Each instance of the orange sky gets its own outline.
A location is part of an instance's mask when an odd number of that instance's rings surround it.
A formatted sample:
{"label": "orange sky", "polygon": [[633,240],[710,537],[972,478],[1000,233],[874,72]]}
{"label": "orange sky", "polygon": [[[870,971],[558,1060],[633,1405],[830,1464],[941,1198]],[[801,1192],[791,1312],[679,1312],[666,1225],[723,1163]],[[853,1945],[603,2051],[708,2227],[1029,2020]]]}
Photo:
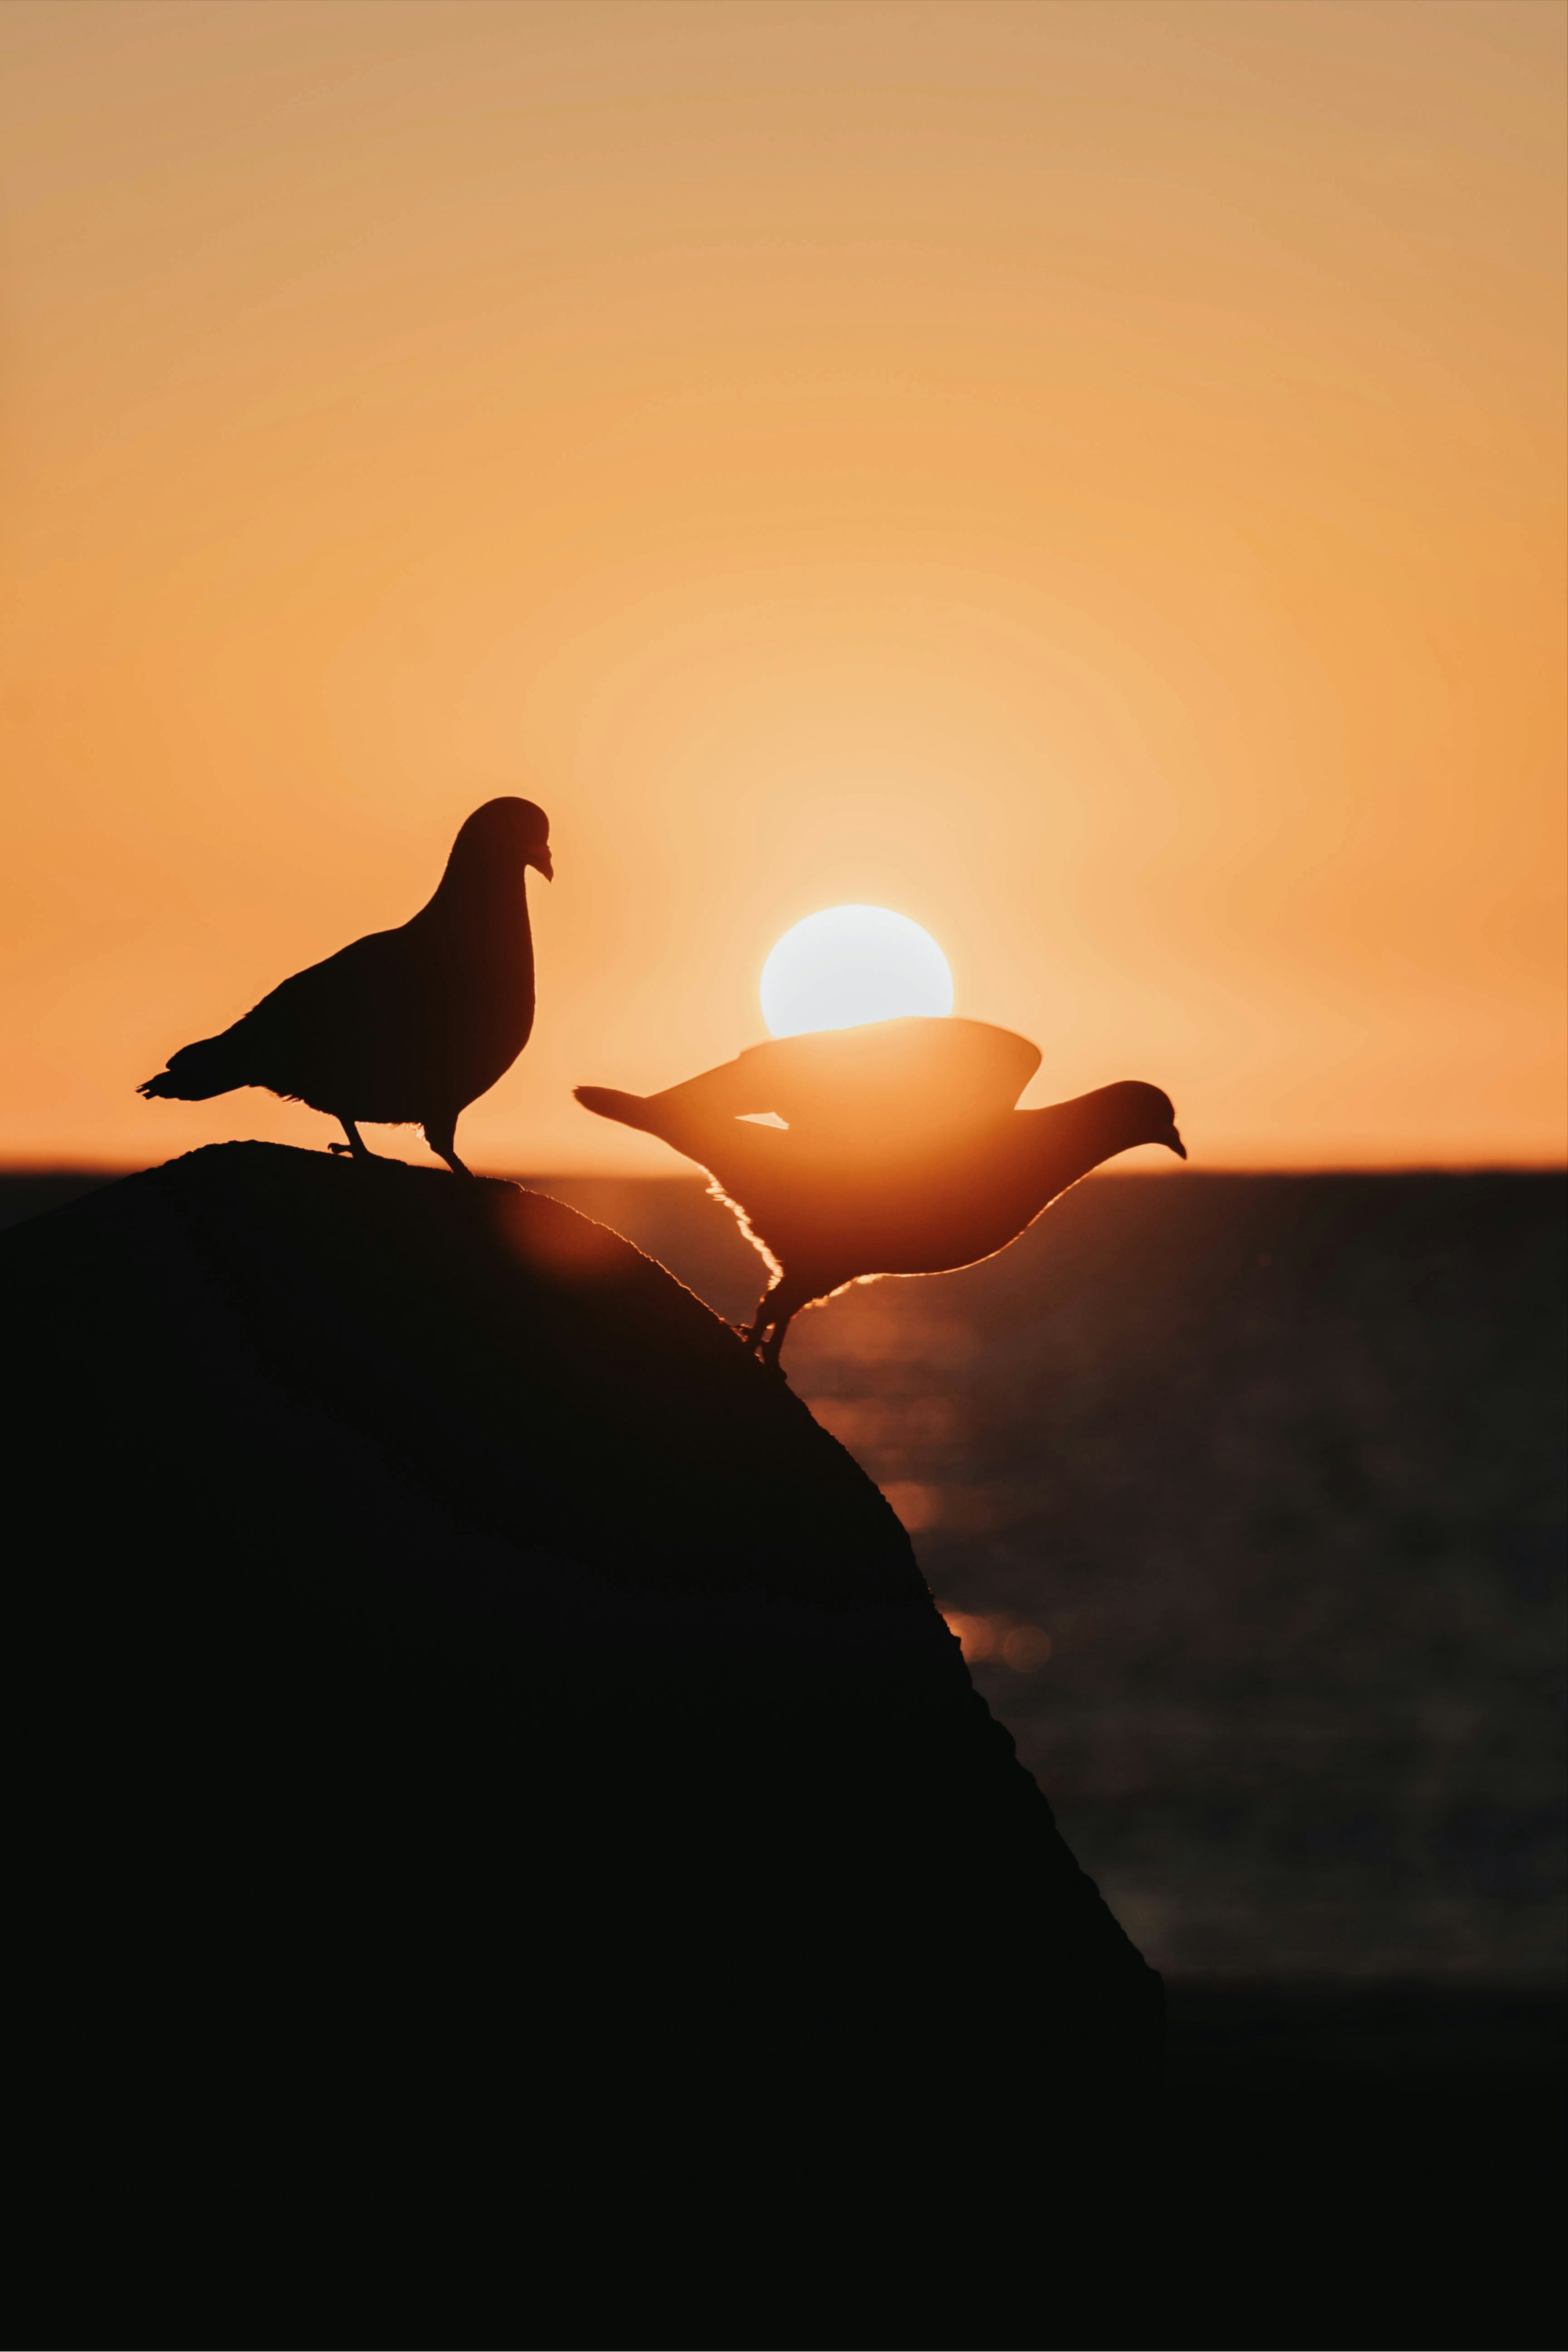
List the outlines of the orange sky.
{"label": "orange sky", "polygon": [[0,1156],[143,1163],[228,1134],[327,1141],[328,1122],[254,1092],[188,1108],[133,1097],[173,1046],[224,1026],[286,973],[423,902],[462,814],[496,792],[525,792],[551,813],[558,881],[532,886],[541,984],[535,1044],[459,1134],[480,1167],[672,1169],[661,1147],[578,1110],[571,1083],[662,1087],[758,1040],[757,973],[779,932],[821,905],[866,899],[914,916],[947,950],[962,1013],[1020,1029],[1045,1049],[1036,1101],[1134,1075],[1167,1087],[1197,1166],[1543,1160],[1563,1149],[1563,9],[1521,0],[11,0],[0,14],[5,204],[4,835],[0,866]]}

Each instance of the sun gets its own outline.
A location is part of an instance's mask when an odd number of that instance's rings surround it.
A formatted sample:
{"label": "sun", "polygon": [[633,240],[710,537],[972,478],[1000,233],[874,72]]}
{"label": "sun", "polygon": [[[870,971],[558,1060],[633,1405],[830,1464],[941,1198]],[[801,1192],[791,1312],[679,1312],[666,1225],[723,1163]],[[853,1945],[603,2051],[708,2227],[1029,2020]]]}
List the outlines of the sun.
{"label": "sun", "polygon": [[848,1027],[911,1015],[946,1016],[953,1011],[954,985],[946,959],[932,937],[910,919],[881,907],[848,904],[819,911],[798,923],[776,943],[762,970],[759,992],[764,1022],[774,1037]]}

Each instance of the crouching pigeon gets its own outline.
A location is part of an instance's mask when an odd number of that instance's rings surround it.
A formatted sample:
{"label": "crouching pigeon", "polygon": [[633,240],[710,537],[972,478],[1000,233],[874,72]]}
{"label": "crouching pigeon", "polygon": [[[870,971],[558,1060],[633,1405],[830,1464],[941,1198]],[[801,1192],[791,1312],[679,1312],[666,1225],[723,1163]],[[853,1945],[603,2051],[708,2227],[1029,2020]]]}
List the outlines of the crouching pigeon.
{"label": "crouching pigeon", "polygon": [[868,1276],[934,1273],[958,1268],[999,1252],[1077,1180],[1127,1148],[1155,1142],[1186,1159],[1169,1098],[1154,1085],[1124,1081],[1051,1108],[1022,1112],[1013,1107],[1041,1059],[1032,1044],[987,1024],[946,1018],[912,1018],[778,1040],[649,1098],[594,1087],[576,1089],[577,1101],[599,1115],[658,1136],[706,1170],[776,1273],[745,1339],[764,1362],[776,1365],[789,1320],[800,1308]]}

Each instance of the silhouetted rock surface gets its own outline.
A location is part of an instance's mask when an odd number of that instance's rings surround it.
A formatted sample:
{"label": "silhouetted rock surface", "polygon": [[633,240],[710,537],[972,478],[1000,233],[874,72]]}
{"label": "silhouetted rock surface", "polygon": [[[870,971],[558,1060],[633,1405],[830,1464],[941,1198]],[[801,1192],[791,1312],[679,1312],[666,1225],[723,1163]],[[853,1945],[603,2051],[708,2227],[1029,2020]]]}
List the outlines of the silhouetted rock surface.
{"label": "silhouetted rock surface", "polygon": [[1027,2111],[1058,2138],[1127,2123],[1155,2064],[1159,1989],[1057,1836],[1047,1805],[972,1686],[892,1510],[847,1454],[701,1302],[622,1239],[540,1194],[411,1169],[231,1143],[110,1186],[5,1236],[0,1276],[11,1370],[12,1513],[29,1531],[9,1575],[16,1846],[40,2172],[78,2202],[89,2175],[326,2200],[398,2192],[617,2200],[662,2232],[675,2210],[766,2216],[803,2197],[823,2228],[858,2200],[948,2200],[982,2179],[1030,2194],[1033,2160],[998,2120]]}

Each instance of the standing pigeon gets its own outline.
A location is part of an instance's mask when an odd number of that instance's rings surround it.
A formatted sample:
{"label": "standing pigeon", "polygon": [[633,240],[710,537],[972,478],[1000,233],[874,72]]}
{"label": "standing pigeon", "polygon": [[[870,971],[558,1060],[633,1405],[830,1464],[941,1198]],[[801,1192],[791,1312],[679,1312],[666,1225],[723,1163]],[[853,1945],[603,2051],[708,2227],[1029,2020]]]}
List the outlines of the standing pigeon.
{"label": "standing pigeon", "polygon": [[1150,1084],[1124,1081],[1049,1108],[1021,1112],[1012,1107],[1041,1058],[1029,1042],[983,1024],[944,1018],[914,1018],[778,1040],[664,1093],[645,1098],[594,1087],[576,1089],[578,1102],[598,1114],[656,1135],[707,1170],[776,1274],[745,1339],[764,1362],[776,1365],[789,1320],[802,1307],[866,1276],[949,1271],[996,1254],[1021,1233],[1051,1202],[1102,1162],[1139,1143],[1159,1143],[1186,1160],[1169,1097]]}
{"label": "standing pigeon", "polygon": [[371,1159],[356,1122],[421,1125],[432,1149],[456,1172],[469,1174],[455,1150],[455,1123],[463,1109],[503,1076],[528,1041],[535,1012],[535,976],[525,877],[528,866],[552,879],[548,819],[540,808],[519,797],[500,797],[479,807],[462,825],[433,899],[400,929],[371,934],[284,982],[231,1028],[174,1053],[166,1069],[137,1089],[145,1097],[202,1101],[242,1086],[257,1085],[339,1118],[350,1140],[330,1150]]}

